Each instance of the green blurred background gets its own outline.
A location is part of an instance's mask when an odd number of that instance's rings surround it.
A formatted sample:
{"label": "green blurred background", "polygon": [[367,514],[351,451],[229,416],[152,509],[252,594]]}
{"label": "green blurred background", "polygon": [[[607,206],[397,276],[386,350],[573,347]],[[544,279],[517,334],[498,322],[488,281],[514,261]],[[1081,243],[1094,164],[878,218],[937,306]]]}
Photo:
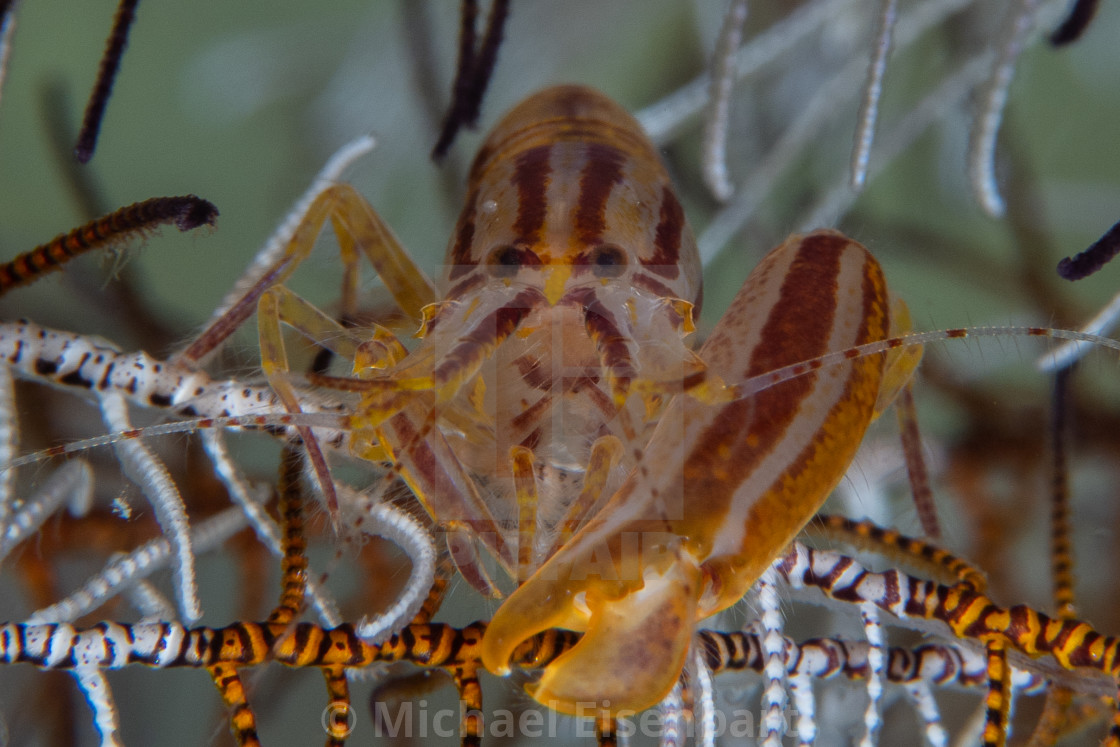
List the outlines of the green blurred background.
{"label": "green blurred background", "polygon": [[[373,131],[380,145],[347,173],[424,266],[435,275],[462,196],[462,176],[481,135],[467,132],[441,169],[427,158],[452,78],[458,20],[456,2],[366,1],[241,3],[200,0],[142,4],[88,174],[109,209],[156,195],[198,193],[222,211],[216,229],[182,236],[169,228],[123,256],[146,305],[173,333],[153,354],[164,355],[199,327],[329,154],[356,135]],[[963,159],[973,105],[951,106],[939,124],[887,167],[839,224],[877,252],[896,291],[907,300],[919,330],[969,324],[1080,324],[1115,292],[1116,267],[1073,286],[1051,272],[1058,258],[1084,249],[1120,217],[1120,50],[1120,7],[1103,2],[1096,23],[1080,43],[1059,52],[1032,41],[1018,67],[998,151],[1000,179],[1010,206],[1006,220],[986,218],[968,192]],[[704,70],[725,4],[706,0],[517,1],[482,114],[483,130],[517,100],[549,83],[576,81],[599,87],[633,110],[648,106]],[[87,219],[72,196],[49,135],[50,122],[76,129],[115,9],[113,2],[32,0],[22,4],[0,107],[0,253],[12,257]],[[731,137],[732,179],[741,184],[835,66],[833,46],[867,45],[879,3],[850,3],[825,32],[736,89]],[[710,325],[761,253],[793,230],[821,190],[842,175],[855,126],[855,104],[846,104],[790,165],[747,228],[709,267],[705,320]],[[207,680],[201,673],[122,672],[117,698],[129,702],[126,741],[194,744],[212,722],[220,744],[226,739]],[[983,0],[975,10],[955,17],[893,60],[887,74],[883,119],[888,128],[964,59],[986,48],[1005,20],[1006,3]],[[128,350],[142,343],[113,311],[100,308],[59,273],[2,300],[0,314],[114,339]],[[941,365],[966,382],[993,367],[1006,368],[1015,389],[1045,401],[1046,379],[1030,371],[1037,347],[1006,340],[991,347],[939,349]],[[699,183],[697,123],[665,150],[694,225],[700,232],[718,208]],[[337,287],[336,256],[325,239],[294,285],[317,301],[329,304]],[[1092,364],[1087,396],[1116,411],[1115,365]],[[111,281],[115,262],[89,256],[70,269],[96,291]],[[934,433],[954,432],[954,407],[931,395],[922,410]],[[789,3],[752,2],[748,37],[786,14]],[[267,744],[296,742],[296,732],[284,732],[275,709],[262,713]],[[203,704],[167,709],[160,695],[172,680]],[[1084,558],[1107,552],[1111,531],[1085,538]],[[308,713],[319,711],[320,685],[304,677]],[[1045,589],[1023,582],[1029,602],[1046,605]],[[251,329],[239,342],[247,372],[253,358]],[[1045,552],[1034,552],[1034,570],[1019,575],[1045,575]],[[321,739],[315,723],[302,723],[300,738]],[[1113,604],[1089,600],[1090,610],[1106,617]],[[1098,517],[1104,526],[1117,518],[1111,504]],[[62,117],[48,114],[46,101],[61,102]],[[1095,481],[1083,493],[1108,495]],[[921,4],[903,2],[904,14]]]}

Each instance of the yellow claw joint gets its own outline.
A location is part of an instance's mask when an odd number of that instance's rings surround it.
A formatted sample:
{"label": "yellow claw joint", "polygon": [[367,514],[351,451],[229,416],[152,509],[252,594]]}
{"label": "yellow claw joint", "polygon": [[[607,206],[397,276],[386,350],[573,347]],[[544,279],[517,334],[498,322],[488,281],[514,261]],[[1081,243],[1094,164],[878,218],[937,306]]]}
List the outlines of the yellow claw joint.
{"label": "yellow claw joint", "polygon": [[[581,579],[581,563],[556,556],[543,567],[507,600],[494,616],[482,641],[482,659],[487,668],[498,674],[509,673],[508,661],[519,643],[550,627],[587,631],[579,643],[546,667],[539,681],[527,687],[530,696],[554,711],[579,716],[610,716],[641,711],[658,703],[668,694],[681,673],[692,637],[702,585],[702,572],[696,560],[678,543],[663,556],[664,562],[640,571],[641,579],[605,580],[596,572],[590,579]],[[588,555],[589,567],[601,567]],[[566,573],[567,577],[558,581],[555,574]]]}

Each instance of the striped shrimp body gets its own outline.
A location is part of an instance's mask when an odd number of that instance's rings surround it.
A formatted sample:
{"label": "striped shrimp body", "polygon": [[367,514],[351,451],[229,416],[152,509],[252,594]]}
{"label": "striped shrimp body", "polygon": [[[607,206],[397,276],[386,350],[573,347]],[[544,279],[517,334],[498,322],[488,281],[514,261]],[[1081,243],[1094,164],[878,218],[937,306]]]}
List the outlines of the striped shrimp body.
{"label": "striped shrimp body", "polygon": [[[876,409],[886,354],[858,357],[744,397],[732,397],[733,385],[778,368],[890,336],[889,300],[879,265],[862,246],[832,231],[792,238],[771,253],[752,274],[697,357],[682,342],[700,298],[699,262],[694,242],[657,153],[629,114],[593,90],[567,86],[545,90],[518,106],[495,127],[472,166],[468,200],[449,247],[444,300],[426,309],[422,347],[371,380],[352,426],[392,453],[406,479],[439,522],[453,528],[460,516],[524,582],[498,610],[483,640],[482,660],[492,672],[505,673],[519,644],[552,626],[587,632],[579,644],[547,668],[531,694],[552,709],[569,713],[636,711],[661,701],[679,677],[696,622],[738,601],[812,516],[847,468]],[[601,498],[607,502],[587,523],[580,520]],[[476,487],[487,494],[479,501],[461,498]],[[478,532],[491,520],[498,529],[496,538]]]}
{"label": "striped shrimp body", "polygon": [[[658,703],[678,680],[697,622],[737,602],[815,513],[851,460],[882,396],[886,351],[865,355],[854,348],[892,335],[888,295],[878,263],[862,246],[831,230],[792,237],[762,260],[697,354],[685,343],[702,296],[696,244],[655,149],[631,115],[599,93],[577,86],[559,86],[527,99],[497,124],[472,165],[465,207],[451,239],[439,302],[429,284],[373,220],[366,226],[345,187],[336,185],[316,199],[288,248],[266,277],[279,284],[305,255],[327,216],[346,226],[338,236],[350,263],[364,250],[405,310],[422,312],[421,342],[411,353],[386,329],[365,340],[325,318],[280,285],[256,287],[181,356],[189,364],[243,319],[256,298],[264,369],[275,396],[298,424],[323,407],[289,376],[279,324],[288,323],[354,360],[350,377],[310,376],[311,383],[357,394],[337,433],[296,426],[307,449],[344,444],[359,458],[391,463],[447,537],[453,558],[465,579],[483,592],[498,593],[476,546],[485,548],[518,587],[499,608],[481,641],[481,660],[492,673],[505,674],[519,645],[550,627],[584,632],[580,641],[546,668],[531,694],[550,708],[569,713],[636,711]],[[739,385],[781,368],[847,349],[854,355],[744,396]],[[214,414],[199,398],[182,403],[177,383],[162,398],[200,414]],[[320,481],[325,493],[333,480],[322,461]],[[219,415],[241,414],[222,403]]]}

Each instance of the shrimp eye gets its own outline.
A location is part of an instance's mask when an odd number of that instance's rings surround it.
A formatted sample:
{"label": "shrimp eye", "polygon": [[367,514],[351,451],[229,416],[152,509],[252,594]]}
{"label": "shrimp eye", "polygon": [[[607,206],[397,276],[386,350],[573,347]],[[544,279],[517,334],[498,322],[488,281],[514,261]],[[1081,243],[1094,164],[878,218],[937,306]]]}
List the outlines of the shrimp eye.
{"label": "shrimp eye", "polygon": [[493,248],[487,258],[487,264],[490,272],[494,277],[505,278],[514,277],[524,262],[524,251],[512,245],[503,245]]}
{"label": "shrimp eye", "polygon": [[596,277],[603,278],[617,278],[624,272],[627,262],[626,253],[619,247],[612,244],[603,244],[593,249],[589,258],[589,262]]}

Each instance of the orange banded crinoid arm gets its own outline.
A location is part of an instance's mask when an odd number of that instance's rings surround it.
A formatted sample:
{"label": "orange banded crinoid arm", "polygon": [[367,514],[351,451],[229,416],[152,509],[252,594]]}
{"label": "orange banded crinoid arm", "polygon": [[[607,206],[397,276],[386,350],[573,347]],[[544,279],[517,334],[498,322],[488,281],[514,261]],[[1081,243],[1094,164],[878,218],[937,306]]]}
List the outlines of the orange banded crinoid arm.
{"label": "orange banded crinoid arm", "polygon": [[[696,622],[737,602],[815,513],[846,470],[874,413],[884,369],[884,354],[875,354],[812,370],[746,397],[720,403],[683,393],[672,400],[635,467],[604,508],[505,602],[495,615],[483,641],[482,660],[494,673],[508,673],[511,654],[523,641],[551,626],[586,631],[582,641],[549,666],[530,692],[540,703],[566,713],[639,711],[659,702],[680,676]],[[753,271],[699,353],[708,370],[732,385],[778,368],[889,336],[889,300],[879,264],[863,246],[831,230],[791,238],[768,254]]]}

